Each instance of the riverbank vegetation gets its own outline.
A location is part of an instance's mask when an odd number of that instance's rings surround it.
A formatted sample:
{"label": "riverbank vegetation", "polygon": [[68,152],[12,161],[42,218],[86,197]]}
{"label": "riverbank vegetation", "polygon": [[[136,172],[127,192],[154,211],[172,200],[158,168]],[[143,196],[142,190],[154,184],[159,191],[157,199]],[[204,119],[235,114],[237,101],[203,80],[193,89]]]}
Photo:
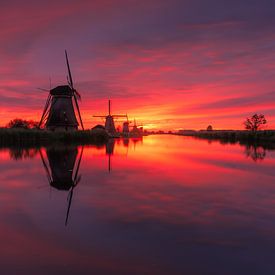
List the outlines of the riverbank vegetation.
{"label": "riverbank vegetation", "polygon": [[63,131],[53,132],[44,130],[36,129],[10,128],[0,128],[0,147],[19,146],[42,146],[61,143],[62,144],[101,144],[107,142],[108,138],[107,133],[103,131],[99,132],[94,132],[89,130],[79,131]]}
{"label": "riverbank vegetation", "polygon": [[243,122],[246,130],[213,130],[212,125],[209,125],[206,130],[195,131],[193,130],[181,130],[176,134],[187,136],[193,136],[198,138],[202,138],[212,140],[218,140],[222,142],[230,143],[234,143],[238,142],[241,144],[268,144],[269,147],[275,147],[275,130],[260,130],[268,123],[264,115],[255,113],[255,114],[248,118]]}
{"label": "riverbank vegetation", "polygon": [[190,136],[211,140],[217,140],[224,143],[239,143],[244,145],[247,144],[253,144],[262,145],[268,148],[275,148],[275,130],[250,131],[246,130],[214,130],[210,131],[204,130],[199,131],[181,131],[178,135]]}

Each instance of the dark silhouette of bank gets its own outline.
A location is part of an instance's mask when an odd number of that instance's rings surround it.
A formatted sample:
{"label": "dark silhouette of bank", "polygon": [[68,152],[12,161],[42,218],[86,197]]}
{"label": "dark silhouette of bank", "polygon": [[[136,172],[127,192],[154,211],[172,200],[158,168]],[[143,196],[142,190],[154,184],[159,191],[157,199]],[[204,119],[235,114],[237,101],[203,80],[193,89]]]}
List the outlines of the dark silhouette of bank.
{"label": "dark silhouette of bank", "polygon": [[79,131],[55,131],[57,132],[34,129],[24,129],[18,128],[14,129],[4,128],[0,128],[0,148],[7,147],[16,147],[14,146],[23,147],[36,147],[47,146],[53,144],[79,144],[83,145],[88,144],[100,145],[106,143],[109,137],[105,131],[94,132],[89,130]]}

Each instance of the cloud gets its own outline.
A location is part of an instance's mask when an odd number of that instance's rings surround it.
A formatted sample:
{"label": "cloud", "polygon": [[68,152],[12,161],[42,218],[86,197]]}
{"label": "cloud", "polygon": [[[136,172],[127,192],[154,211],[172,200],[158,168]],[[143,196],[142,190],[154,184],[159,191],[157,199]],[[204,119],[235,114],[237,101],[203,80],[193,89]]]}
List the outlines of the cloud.
{"label": "cloud", "polygon": [[270,92],[259,95],[250,95],[252,96],[247,95],[242,97],[237,97],[224,99],[205,104],[200,105],[200,109],[201,108],[205,110],[212,109],[218,110],[216,109],[222,109],[239,107],[252,106],[259,106],[272,104],[275,100],[275,91]]}

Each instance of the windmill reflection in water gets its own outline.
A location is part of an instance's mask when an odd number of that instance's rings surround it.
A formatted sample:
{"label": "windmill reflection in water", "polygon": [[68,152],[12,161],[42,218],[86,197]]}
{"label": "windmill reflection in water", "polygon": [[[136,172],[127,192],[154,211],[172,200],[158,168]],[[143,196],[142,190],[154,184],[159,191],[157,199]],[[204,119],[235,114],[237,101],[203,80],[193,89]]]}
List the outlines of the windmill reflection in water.
{"label": "windmill reflection in water", "polygon": [[133,145],[133,149],[135,152],[136,146],[136,144],[144,142],[143,141],[143,136],[136,138],[124,138],[118,139],[114,138],[110,138],[106,144],[106,148],[105,152],[107,157],[108,155],[108,172],[110,173],[112,169],[112,163],[111,159],[114,154],[115,145],[120,143],[122,140],[123,147],[127,148],[126,152],[123,154],[127,156],[130,143],[134,144]]}
{"label": "windmill reflection in water", "polygon": [[68,191],[68,195],[67,199],[68,203],[65,224],[66,226],[68,222],[69,215],[74,189],[77,186],[81,179],[81,175],[79,175],[79,171],[80,165],[82,159],[83,151],[83,146],[81,149],[79,154],[77,146],[62,146],[60,147],[50,147],[46,148],[46,154],[47,158],[43,157],[43,153],[40,149],[39,151],[43,165],[45,169],[48,181],[51,186],[58,190]]}

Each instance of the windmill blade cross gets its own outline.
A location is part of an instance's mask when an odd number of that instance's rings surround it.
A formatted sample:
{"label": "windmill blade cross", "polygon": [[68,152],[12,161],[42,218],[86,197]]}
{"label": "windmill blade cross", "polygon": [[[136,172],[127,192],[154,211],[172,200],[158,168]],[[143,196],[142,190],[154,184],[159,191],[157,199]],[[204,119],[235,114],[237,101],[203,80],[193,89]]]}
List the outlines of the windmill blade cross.
{"label": "windmill blade cross", "polygon": [[41,88],[36,88],[39,90],[47,92],[51,92],[50,91],[49,89]]}
{"label": "windmill blade cross", "polygon": [[76,182],[78,178],[78,174],[80,166],[81,160],[82,160],[83,150],[84,149],[82,145],[81,151],[77,165],[75,175],[73,181]]}
{"label": "windmill blade cross", "polygon": [[65,226],[67,226],[69,215],[70,210],[72,201],[73,193],[73,186],[68,195],[67,201],[68,199],[68,205],[67,209],[65,222]]}
{"label": "windmill blade cross", "polygon": [[81,96],[75,89],[74,92],[76,95],[77,99],[81,100]]}
{"label": "windmill blade cross", "polygon": [[78,117],[79,115],[80,122],[82,129],[83,131],[84,129],[84,128],[81,115],[80,112],[79,106],[77,100],[75,93],[73,93],[73,95],[76,107],[78,112]]}
{"label": "windmill blade cross", "polygon": [[79,183],[81,179],[81,175],[78,175],[79,170],[81,161],[82,160],[83,150],[83,146],[82,146],[80,155],[78,161],[75,174],[73,181],[73,184],[67,198],[68,204],[66,215],[65,225],[67,226],[70,210],[72,201],[73,193],[74,189],[78,183]]}
{"label": "windmill blade cross", "polygon": [[40,148],[39,151],[39,152],[43,165],[46,172],[47,177],[49,184],[52,182],[52,177],[47,164],[43,156],[43,154]]}
{"label": "windmill blade cross", "polygon": [[68,78],[69,84],[71,87],[73,94],[74,99],[78,114],[80,122],[82,129],[83,131],[84,129],[83,122],[81,116],[79,106],[77,100],[77,99],[81,100],[81,97],[79,93],[75,90],[73,85],[73,81],[70,68],[68,57],[67,51],[65,50],[66,61],[68,70],[68,74],[69,76]]}
{"label": "windmill blade cross", "polygon": [[68,70],[69,78],[69,80],[71,88],[73,88],[73,82],[71,72],[69,63],[68,58],[67,51],[65,50],[66,61]]}
{"label": "windmill blade cross", "polygon": [[45,106],[43,111],[42,116],[39,123],[38,127],[40,128],[46,116],[46,114],[49,108],[50,100],[51,102],[51,97],[50,93],[49,93]]}
{"label": "windmill blade cross", "polygon": [[122,114],[118,114],[116,115],[112,115],[112,117],[122,117],[127,118],[127,115],[122,115],[124,114],[120,115]]}

